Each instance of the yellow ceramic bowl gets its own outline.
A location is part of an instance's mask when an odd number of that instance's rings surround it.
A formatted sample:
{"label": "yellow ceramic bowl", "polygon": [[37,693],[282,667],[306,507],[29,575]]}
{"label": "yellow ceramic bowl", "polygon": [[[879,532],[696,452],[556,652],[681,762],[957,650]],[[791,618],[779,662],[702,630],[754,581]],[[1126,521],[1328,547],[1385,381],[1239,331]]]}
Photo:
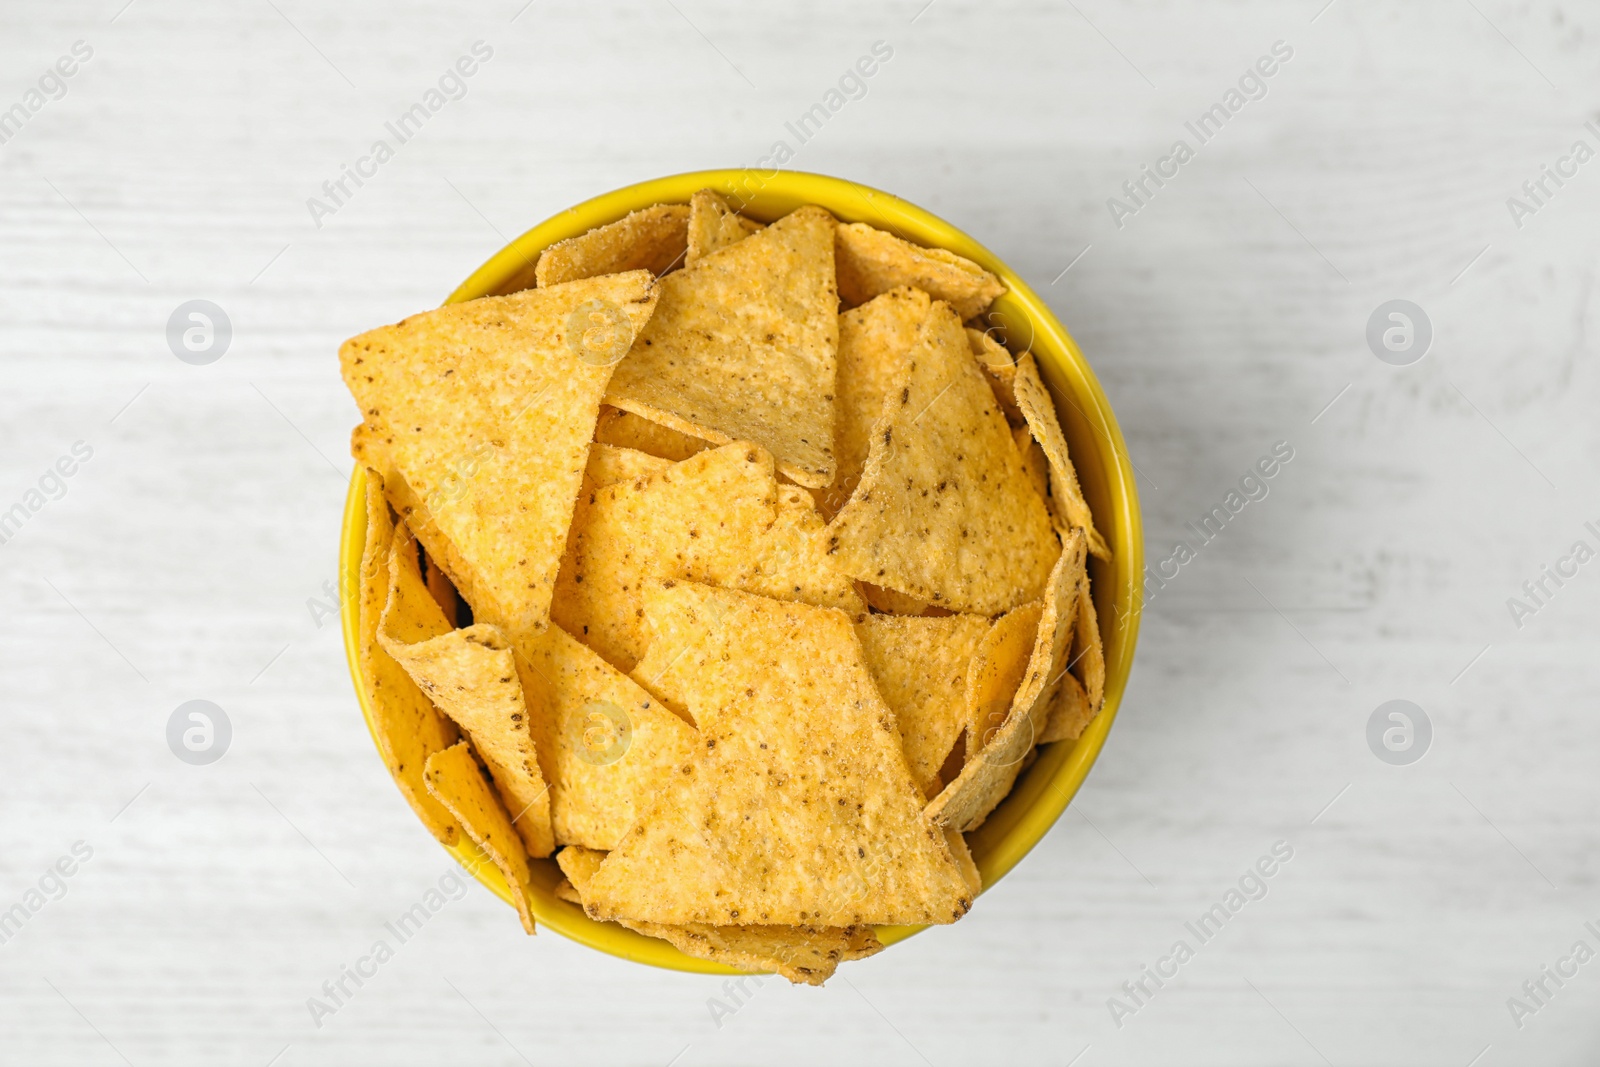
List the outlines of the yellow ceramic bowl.
{"label": "yellow ceramic bowl", "polygon": [[[1007,265],[972,239],[929,212],[891,195],[840,178],[787,171],[709,170],[646,181],[593,198],[532,228],[488,260],[448,298],[447,303],[514,291],[532,284],[532,266],[543,248],[658,202],[686,202],[694,191],[707,187],[720,191],[750,217],[769,222],[805,204],[819,204],[844,222],[866,222],[925,246],[941,247],[975,261],[1000,277],[1010,291],[995,302],[987,318],[992,329],[1015,353],[1031,349],[1053,394],[1084,493],[1115,556],[1112,563],[1090,560],[1092,586],[1105,645],[1107,677],[1104,709],[1077,741],[1047,745],[1004,802],[968,840],[986,888],[1000,879],[1043,837],[1072,799],[1100,751],[1115,716],[1133,659],[1142,602],[1142,531],[1134,476],[1120,430],[1101,388],[1072,338],[1042,301]],[[553,895],[561,876],[554,860],[535,861],[535,915],[540,925],[594,948],[638,962],[699,973],[739,973],[684,955],[663,941],[588,919],[581,909]],[[371,729],[371,709],[357,670],[356,604],[365,526],[363,469],[358,466],[352,477],[343,522],[340,548],[344,645],[362,708]],[[509,903],[510,895],[499,873],[469,841],[449,851],[486,886]],[[887,946],[918,932],[922,927],[880,927],[877,934]]]}

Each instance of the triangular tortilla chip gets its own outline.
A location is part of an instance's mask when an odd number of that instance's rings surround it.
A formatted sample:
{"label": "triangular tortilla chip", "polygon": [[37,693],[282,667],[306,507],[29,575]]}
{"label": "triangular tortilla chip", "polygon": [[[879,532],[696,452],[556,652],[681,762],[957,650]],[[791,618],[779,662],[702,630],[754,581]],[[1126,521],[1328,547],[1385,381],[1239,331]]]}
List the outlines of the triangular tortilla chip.
{"label": "triangular tortilla chip", "polygon": [[829,520],[844,506],[856,488],[868,458],[872,430],[883,413],[887,397],[904,385],[910,352],[931,309],[931,301],[924,291],[899,287],[839,315],[839,331],[835,447],[837,467],[834,483],[824,490],[822,512]]}
{"label": "triangular tortilla chip", "polygon": [[853,496],[828,527],[828,550],[847,574],[954,610],[992,616],[1041,595],[1060,547],[1045,504],[1033,490],[1002,413],[972,356],[964,330],[947,303],[935,303],[908,358],[910,370],[898,395],[891,396],[874,431],[867,465]]}
{"label": "triangular tortilla chip", "polygon": [[603,404],[595,432],[595,441],[635,449],[676,463],[713,446],[712,442],[686,434],[633,413]]}
{"label": "triangular tortilla chip", "polygon": [[672,465],[672,461],[660,458],[635,449],[595,442],[591,444],[585,471],[585,476],[593,489],[620,482],[631,482],[656,473]]}
{"label": "triangular tortilla chip", "polygon": [[[847,928],[756,925],[749,926],[696,924],[677,926],[621,919],[621,925],[645,935],[666,940],[687,955],[757,972],[775,971],[795,984],[822,985],[842,961],[864,958],[883,949],[872,929],[863,925]],[[605,858],[605,853],[583,848],[565,848],[556,856],[580,905],[594,875]]]}
{"label": "triangular tortilla chip", "polygon": [[1093,600],[1086,573],[1079,576],[1078,607],[1072,653],[1073,663],[1086,694],[1089,713],[1091,717],[1099,712],[1103,706],[1106,675],[1106,668],[1103,644]]}
{"label": "triangular tortilla chip", "polygon": [[894,711],[912,779],[930,798],[939,791],[939,770],[968,721],[965,692],[968,665],[978,644],[991,629],[990,621],[980,616],[959,615],[931,618],[871,615],[856,625],[867,665],[883,701]]}
{"label": "triangular tortilla chip", "polygon": [[762,228],[760,224],[734,213],[719,194],[709,188],[697,192],[691,197],[687,244],[686,264],[692,265],[708,255],[736,242]]}
{"label": "triangular tortilla chip", "polygon": [[382,645],[471,739],[473,747],[486,765],[529,856],[547,857],[556,846],[551,823],[551,796],[541,769],[529,722],[530,714],[518,677],[513,653],[502,631],[490,624],[478,624],[411,643],[380,630]]}
{"label": "triangular tortilla chip", "polygon": [[1010,424],[1017,427],[1023,423],[1024,417],[1016,402],[1014,384],[1017,371],[1015,361],[1009,351],[986,332],[967,326],[966,331],[972,351],[986,377]]}
{"label": "triangular tortilla chip", "polygon": [[899,286],[913,286],[926,292],[934,299],[951,303],[962,321],[979,315],[1006,290],[998,278],[970,260],[942,249],[921,247],[862,223],[837,226],[836,249],[839,296],[848,306],[856,306]]}
{"label": "triangular tortilla chip", "polygon": [[1020,687],[1040,631],[1039,624],[1044,605],[1041,599],[1013,609],[995,621],[975,650],[965,676],[964,705],[966,712],[966,750],[969,760],[982,753],[993,737],[1011,717],[1014,699]]}
{"label": "triangular tortilla chip", "polygon": [[[1087,541],[1081,530],[1074,531],[1051,573],[1026,670],[1010,702],[1010,710],[997,730],[982,729],[988,741],[974,753],[969,737],[968,760],[959,775],[927,806],[928,817],[963,832],[976,829],[1009,792],[1043,731],[1058,677],[1066,668],[1069,643],[1077,615],[1076,600],[1083,585]],[[1012,680],[1003,663],[995,672],[976,676],[969,667],[969,704],[976,708],[993,707]]]}
{"label": "triangular tortilla chip", "polygon": [[429,757],[424,771],[428,790],[460,823],[468,835],[500,870],[509,888],[524,929],[530,935],[535,933],[528,859],[523,846],[497,796],[480,771],[467,742],[463,741]]}
{"label": "triangular tortilla chip", "polygon": [[425,585],[451,625],[455,627],[458,614],[458,594],[443,568],[424,553],[421,562]]}
{"label": "triangular tortilla chip", "polygon": [[1090,552],[1097,558],[1110,560],[1110,548],[1094,527],[1092,514],[1082,493],[1052,401],[1043,383],[1031,353],[1024,353],[1018,362],[1014,385],[1017,402],[1033,435],[1042,446],[1049,461],[1052,496],[1061,523],[1065,528],[1082,527],[1087,531]]}
{"label": "triangular tortilla chip", "polygon": [[[459,737],[454,724],[439,713],[402,667],[393,660],[378,641],[379,623],[390,597],[390,551],[396,539],[396,527],[384,498],[384,483],[378,472],[368,469],[366,476],[367,531],[361,564],[358,616],[358,672],[369,702],[372,729],[379,751],[401,792],[428,830],[447,847],[458,841],[459,828],[446,810],[428,793],[422,770],[429,755],[455,744]],[[415,557],[415,544],[403,536],[400,544]],[[397,606],[396,614],[404,614],[409,606]]]}
{"label": "triangular tortilla chip", "polygon": [[632,827],[669,777],[694,756],[698,739],[695,730],[640,687],[556,625],[532,641],[520,673],[530,707],[538,708],[534,722],[541,765],[551,786],[551,813],[557,843],[609,849]]}
{"label": "triangular tortilla chip", "polygon": [[1058,690],[1050,705],[1050,709],[1046,724],[1038,739],[1038,745],[1063,740],[1076,740],[1094,716],[1087,695],[1076,677],[1069,672],[1061,676]]}
{"label": "triangular tortilla chip", "polygon": [[1042,448],[1025,425],[1013,429],[1013,439],[1023,462],[1024,469],[1041,500],[1049,500],[1049,464]]}
{"label": "triangular tortilla chip", "polygon": [[[517,634],[539,632],[548,622],[549,601],[602,395],[620,353],[648,319],[657,297],[650,274],[639,271],[446,306],[348,340],[339,350],[344,377],[368,422],[381,431],[388,462],[399,472],[437,530],[423,540],[473,608],[475,618]],[[449,541],[450,551],[435,551],[435,541]]]}
{"label": "triangular tortilla chip", "polygon": [[685,255],[690,210],[686,205],[659,204],[629,214],[622,219],[550,246],[539,256],[536,269],[537,285],[542,288],[577,280],[643,269],[659,276],[676,266]]}
{"label": "triangular tortilla chip", "polygon": [[910,776],[892,714],[874,687],[848,614],[685,582],[656,582],[646,597],[646,611],[657,633],[693,634],[681,650],[688,706],[702,729],[700,756],[666,784],[655,805],[607,858],[591,883],[588,909],[593,918],[685,923],[851,926],[862,923],[949,923],[969,910],[972,894],[941,830],[922,817],[921,795]]}
{"label": "triangular tortilla chip", "polygon": [[838,330],[831,215],[818,207],[808,206],[660,281],[661,305],[618,367],[605,401],[692,435],[721,443],[752,440],[774,453],[779,469],[800,485],[818,489],[832,482],[834,471],[834,381]]}
{"label": "triangular tortilla chip", "polygon": [[865,610],[850,581],[826,559],[818,535],[823,527],[810,501],[798,487],[780,487],[774,477],[772,456],[757,445],[734,444],[703,452],[644,479],[599,488],[587,495],[573,528],[572,547],[560,570],[553,610],[555,621],[621,670],[630,670],[644,654],[650,638],[642,611],[641,582],[650,577],[684,578],[860,612]]}

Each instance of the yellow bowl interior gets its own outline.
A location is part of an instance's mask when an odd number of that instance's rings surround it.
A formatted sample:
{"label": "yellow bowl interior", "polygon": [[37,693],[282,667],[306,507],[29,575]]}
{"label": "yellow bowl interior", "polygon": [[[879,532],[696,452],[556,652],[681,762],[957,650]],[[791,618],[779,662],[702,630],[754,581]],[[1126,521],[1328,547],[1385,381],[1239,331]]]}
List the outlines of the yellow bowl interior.
{"label": "yellow bowl interior", "polygon": [[[941,247],[973,260],[1000,277],[1008,289],[985,317],[1015,353],[1031,349],[1054,399],[1085,496],[1114,554],[1113,562],[1089,561],[1094,597],[1105,645],[1107,677],[1104,709],[1077,741],[1046,745],[1003,802],[968,840],[986,888],[1000,879],[1042,838],[1070,802],[1102,748],[1123,694],[1134,654],[1142,602],[1142,532],[1135,479],[1119,427],[1104,394],[1073,339],[1036,294],[991,252],[938,217],[897,197],[845,179],[809,173],[745,169],[701,171],[645,181],[592,198],[534,227],[500,250],[448,297],[446,304],[513,291],[532,285],[532,266],[543,248],[652,204],[685,201],[699,188],[717,189],[748,216],[767,223],[805,204],[819,204],[844,222],[865,222],[924,246]],[[561,875],[554,860],[534,860],[535,915],[540,925],[612,955],[661,967],[710,974],[740,973],[681,953],[666,942],[588,918],[579,907],[554,896]],[[365,470],[358,466],[351,479],[343,520],[340,553],[345,650],[363,712],[371,730],[371,708],[357,669],[359,574],[365,534]],[[491,891],[510,903],[509,891],[501,875],[470,840],[448,850]],[[923,926],[878,927],[878,935],[886,946],[919,932]]]}

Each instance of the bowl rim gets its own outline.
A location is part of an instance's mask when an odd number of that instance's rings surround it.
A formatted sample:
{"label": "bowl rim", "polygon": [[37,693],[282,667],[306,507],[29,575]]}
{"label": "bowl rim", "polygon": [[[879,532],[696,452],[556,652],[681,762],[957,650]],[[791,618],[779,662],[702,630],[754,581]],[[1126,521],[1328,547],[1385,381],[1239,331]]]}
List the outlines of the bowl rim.
{"label": "bowl rim", "polygon": [[[943,248],[974,261],[1001,278],[1008,290],[985,316],[991,331],[1027,333],[1026,345],[1007,345],[1015,351],[1032,351],[1055,403],[1084,492],[1114,555],[1110,563],[1090,559],[1091,585],[1105,647],[1106,678],[1104,707],[1077,741],[1046,744],[982,827],[966,835],[987,892],[1042,839],[1073,799],[1101,751],[1119,708],[1132,665],[1142,611],[1143,539],[1135,473],[1112,408],[1077,344],[1042,299],[998,257],[939,217],[896,196],[844,178],[798,171],[734,168],[689,172],[637,182],[591,198],[530,228],[493,255],[446,298],[446,304],[532,286],[534,265],[543,248],[656,203],[686,203],[696,190],[714,188],[750,217],[769,222],[804,204],[819,204],[844,223],[865,222],[922,245]],[[663,968],[706,974],[743,974],[747,972],[687,956],[664,941],[589,919],[579,907],[554,895],[562,874],[552,858],[533,861],[533,910],[537,923],[584,945],[618,957]],[[370,700],[360,680],[358,611],[361,556],[365,538],[365,468],[354,466],[344,510],[340,542],[341,619],[347,663],[369,733],[373,730]],[[499,871],[469,839],[445,849],[486,887],[509,904],[511,893]],[[879,926],[874,929],[886,947],[926,929],[921,926]]]}

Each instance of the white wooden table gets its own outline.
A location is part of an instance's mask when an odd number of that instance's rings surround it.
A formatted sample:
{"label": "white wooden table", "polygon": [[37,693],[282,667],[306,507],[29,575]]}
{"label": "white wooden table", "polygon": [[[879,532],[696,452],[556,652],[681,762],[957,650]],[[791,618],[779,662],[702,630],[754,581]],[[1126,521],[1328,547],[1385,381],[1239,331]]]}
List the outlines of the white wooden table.
{"label": "white wooden table", "polygon": [[[0,554],[0,657],[6,742],[0,767],[0,913],[22,906],[0,950],[0,1062],[34,1064],[665,1063],[1436,1064],[1593,1064],[1600,1055],[1600,961],[1557,984],[1540,974],[1600,928],[1596,697],[1600,562],[1588,562],[1515,620],[1506,602],[1598,529],[1600,160],[1576,165],[1573,141],[1598,149],[1593,6],[1496,0],[1172,5],[1133,2],[809,4],[764,11],[703,0],[645,0],[616,8],[507,0],[471,4],[74,0],[5,10],[0,41],[0,109],[23,105],[0,152],[0,511],[24,507]],[[665,172],[757,162],[782,138],[795,152],[788,166],[845,175],[919,202],[977,236],[1045,292],[1099,371],[1138,465],[1150,557],[1157,561],[1280,440],[1295,457],[1153,601],[1121,717],[1080,799],[1030,857],[963,920],[846,969],[822,991],[766,983],[733,1004],[721,981],[647,970],[546,935],[527,940],[503,905],[472,884],[317,1027],[306,1005],[451,867],[406,809],[373,753],[348,682],[336,624],[308,607],[332,579],[352,408],[334,358],[343,337],[435,303],[512,234],[594,193]],[[1369,315],[1392,298],[1419,304],[1434,327],[1430,352],[1407,367],[1380,362],[1364,339]],[[168,750],[167,719],[191,698],[216,702],[233,726],[225,759],[191,767]],[[1367,719],[1391,698],[1425,708],[1434,735],[1422,761],[1393,767],[1368,748]],[[234,331],[222,359],[190,366],[168,349],[167,318],[193,298],[221,305]],[[787,128],[881,40],[893,55],[803,146]],[[1205,944],[1188,929],[1281,840],[1293,855]],[[385,131],[481,41],[492,51],[403,145]],[[1202,142],[1188,129],[1280,41],[1293,53]],[[1126,993],[1183,938],[1195,950],[1172,978]],[[371,175],[334,205],[322,187],[359,163]],[[1121,191],[1150,165],[1172,175],[1134,203]],[[92,53],[68,79],[44,76],[80,40]],[[360,162],[379,137],[398,147],[382,164]],[[1181,137],[1194,157],[1163,163]]]}

